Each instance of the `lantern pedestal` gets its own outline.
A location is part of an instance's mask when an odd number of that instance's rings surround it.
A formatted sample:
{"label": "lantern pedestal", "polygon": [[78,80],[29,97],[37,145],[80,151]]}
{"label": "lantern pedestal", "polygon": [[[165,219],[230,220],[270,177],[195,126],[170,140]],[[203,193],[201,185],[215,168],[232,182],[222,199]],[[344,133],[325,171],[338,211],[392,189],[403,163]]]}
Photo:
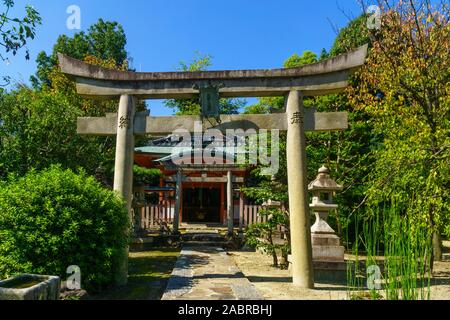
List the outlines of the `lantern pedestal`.
{"label": "lantern pedestal", "polygon": [[[312,247],[313,253],[313,260],[316,261],[330,262],[331,261],[340,262],[344,262],[344,254],[345,248],[340,245],[340,241],[339,237],[335,234],[334,230],[330,227],[326,221],[327,215],[328,217],[328,212],[315,212],[316,218],[316,222],[311,228]],[[315,204],[311,204],[310,207],[314,209]]]}
{"label": "lantern pedestal", "polygon": [[[314,277],[314,281],[318,283],[330,283],[337,284],[335,283],[343,284],[347,284],[347,266],[345,261],[321,261],[313,260]],[[291,255],[288,256],[289,268],[290,273],[292,276],[292,271],[291,267],[292,259]]]}
{"label": "lantern pedestal", "polygon": [[328,225],[327,220],[330,211],[338,209],[338,205],[333,202],[333,195],[335,191],[342,190],[342,186],[338,185],[334,180],[330,178],[328,169],[324,166],[319,169],[316,179],[309,184],[308,188],[313,194],[312,202],[310,204],[310,209],[314,212],[316,219],[315,223],[311,228],[311,233],[313,260],[315,277],[315,281],[325,281],[338,282],[346,280],[346,265],[344,261],[344,254],[345,248],[340,245],[340,240],[333,229]]}

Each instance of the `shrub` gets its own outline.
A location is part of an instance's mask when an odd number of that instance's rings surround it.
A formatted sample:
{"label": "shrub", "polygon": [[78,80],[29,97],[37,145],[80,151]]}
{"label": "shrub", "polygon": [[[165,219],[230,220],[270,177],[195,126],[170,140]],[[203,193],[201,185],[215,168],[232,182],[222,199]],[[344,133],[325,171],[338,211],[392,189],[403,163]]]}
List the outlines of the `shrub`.
{"label": "shrub", "polygon": [[66,269],[69,265],[77,265],[81,268],[82,287],[88,290],[98,290],[113,282],[120,252],[126,246],[128,239],[124,230],[129,224],[127,211],[122,200],[112,191],[104,188],[92,177],[87,176],[84,171],[76,173],[54,166],[40,172],[32,171],[20,178],[12,179],[0,184],[0,279],[19,273],[32,273],[58,275],[63,279],[67,278]]}
{"label": "shrub", "polygon": [[134,164],[133,169],[133,176],[135,183],[135,184],[146,185],[159,185],[159,180],[162,175],[161,171],[158,169],[153,169],[142,167]]}
{"label": "shrub", "polygon": [[[272,256],[273,260],[273,266],[277,267],[286,268],[288,267],[288,254],[290,251],[289,217],[286,211],[275,208],[264,208],[257,213],[263,217],[266,217],[265,222],[261,222],[255,223],[249,226],[246,231],[246,243],[251,246],[264,252]],[[279,227],[284,227],[286,237],[281,244],[274,241],[276,236],[280,236]],[[282,258],[281,265],[278,264],[277,250],[281,250]]]}

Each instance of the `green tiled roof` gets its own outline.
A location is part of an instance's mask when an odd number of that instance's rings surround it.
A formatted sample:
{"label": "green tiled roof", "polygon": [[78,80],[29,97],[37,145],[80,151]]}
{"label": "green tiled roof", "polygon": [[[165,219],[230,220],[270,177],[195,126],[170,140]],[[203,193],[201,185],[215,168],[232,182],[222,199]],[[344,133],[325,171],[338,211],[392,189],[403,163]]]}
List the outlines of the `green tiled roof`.
{"label": "green tiled roof", "polygon": [[[194,150],[194,147],[188,142],[185,143],[186,146],[181,146],[177,139],[172,139],[173,136],[168,136],[166,137],[157,139],[149,142],[148,146],[139,147],[135,148],[135,152],[142,153],[150,154],[163,155],[163,158],[158,160],[167,160],[175,153],[180,153],[185,151]],[[225,146],[223,147],[215,147],[214,149],[218,150],[222,150],[226,154],[231,155],[235,155],[238,153],[234,147],[229,147]],[[203,142],[203,147],[204,147],[210,144],[207,142]],[[244,151],[243,153],[249,153]],[[190,142],[193,144],[194,141]]]}
{"label": "green tiled roof", "polygon": [[154,154],[171,154],[172,152],[173,147],[169,147],[153,146],[146,146],[144,147],[139,147],[135,148],[135,152],[145,153]]}

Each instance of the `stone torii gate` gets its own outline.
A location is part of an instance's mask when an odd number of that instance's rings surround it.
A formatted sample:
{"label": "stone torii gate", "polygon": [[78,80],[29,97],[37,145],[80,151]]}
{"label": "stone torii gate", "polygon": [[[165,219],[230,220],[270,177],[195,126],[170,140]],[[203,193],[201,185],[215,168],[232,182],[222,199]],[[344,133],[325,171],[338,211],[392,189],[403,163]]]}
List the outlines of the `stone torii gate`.
{"label": "stone torii gate", "polygon": [[[133,171],[134,136],[152,134],[156,135],[169,134],[180,128],[193,132],[196,121],[202,121],[202,116],[182,116],[154,117],[135,112],[135,99],[180,99],[197,97],[200,90],[214,88],[218,91],[221,97],[242,97],[287,96],[286,113],[257,115],[215,115],[218,121],[214,124],[203,121],[203,130],[212,127],[220,130],[233,129],[277,129],[287,131],[287,161],[292,257],[293,284],[306,288],[314,288],[310,225],[310,217],[306,168],[305,131],[322,131],[343,130],[348,127],[347,113],[343,112],[319,113],[313,108],[303,108],[303,96],[313,96],[341,92],[348,84],[348,78],[351,73],[363,65],[367,54],[367,45],[339,56],[316,63],[295,68],[263,70],[206,71],[192,72],[164,72],[142,73],[115,71],[91,65],[58,53],[59,62],[62,72],[74,80],[79,94],[86,97],[107,99],[120,97],[118,113],[96,118],[78,118],[77,127],[78,134],[101,135],[117,135],[114,182],[114,188],[126,201],[130,213],[131,206]],[[125,284],[127,280],[127,259],[125,258],[116,278],[118,284]]]}

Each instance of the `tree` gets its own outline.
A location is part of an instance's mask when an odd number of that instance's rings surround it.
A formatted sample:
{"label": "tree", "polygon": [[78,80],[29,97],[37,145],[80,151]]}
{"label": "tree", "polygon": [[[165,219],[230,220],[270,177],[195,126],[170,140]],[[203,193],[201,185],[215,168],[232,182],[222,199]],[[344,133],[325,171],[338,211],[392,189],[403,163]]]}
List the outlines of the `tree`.
{"label": "tree", "polygon": [[[280,266],[278,259],[277,251],[280,250],[282,254],[281,268],[286,268],[288,265],[288,260],[287,258],[290,251],[290,237],[288,229],[289,223],[289,217],[285,210],[270,208],[264,208],[257,213],[265,218],[266,222],[257,223],[250,225],[246,231],[246,243],[272,256],[273,260],[273,266],[276,267]],[[284,240],[278,241],[275,240],[275,236],[280,234],[278,230],[280,226],[284,226],[286,231]]]}
{"label": "tree", "polygon": [[95,57],[102,61],[114,61],[114,68],[121,68],[125,63],[128,67],[129,58],[125,48],[127,41],[123,28],[119,23],[106,21],[99,19],[97,23],[89,27],[87,33],[83,32],[76,33],[72,38],[65,35],[59,36],[53,48],[52,53],[48,55],[45,51],[40,52],[37,58],[37,70],[35,75],[31,76],[30,80],[34,88],[40,88],[44,85],[51,86],[52,84],[49,76],[53,69],[58,64],[57,57],[57,53],[62,53],[76,59],[83,60],[89,56]]}
{"label": "tree", "polygon": [[441,259],[440,236],[443,231],[449,236],[450,186],[450,119],[449,79],[450,62],[448,58],[450,44],[449,7],[443,3],[433,7],[429,1],[401,1],[392,6],[386,1],[379,1],[378,4],[383,12],[380,30],[376,30],[370,34],[373,46],[366,64],[360,74],[360,84],[358,88],[350,91],[354,105],[371,116],[375,133],[383,137],[382,146],[375,150],[376,163],[370,177],[371,185],[367,190],[368,201],[372,206],[381,205],[393,199],[402,207],[405,214],[414,214],[416,223],[428,226],[433,232],[433,249],[435,259]]}
{"label": "tree", "polygon": [[76,133],[76,118],[85,114],[79,105],[74,103],[72,99],[63,93],[49,90],[36,92],[28,88],[24,88],[0,95],[0,118],[2,122],[0,129],[0,179],[11,173],[22,175],[33,168],[43,169],[53,164],[63,164],[64,168],[75,169],[79,167],[85,167],[89,173],[93,174],[98,166],[109,159],[107,150],[113,151],[112,146],[104,140],[100,142],[98,138],[82,137]]}
{"label": "tree", "polygon": [[[0,46],[4,48],[4,53],[0,53],[0,60],[7,61],[7,54],[11,53],[15,56],[20,49],[25,47],[25,58],[29,60],[29,52],[26,46],[27,42],[31,39],[34,39],[37,25],[40,25],[42,21],[40,15],[32,6],[28,5],[25,6],[26,13],[23,18],[14,18],[9,15],[11,10],[14,6],[14,0],[3,0],[4,11],[0,15]],[[9,84],[9,78],[5,76],[2,78]]]}
{"label": "tree", "polygon": [[294,54],[285,61],[283,67],[286,68],[293,68],[308,64],[310,64],[314,63],[318,61],[318,57],[317,56],[314,52],[307,50],[303,52],[302,56],[297,55],[299,54]]}
{"label": "tree", "polygon": [[350,50],[367,43],[371,44],[370,43],[369,35],[369,31],[367,27],[368,14],[363,14],[358,17],[350,21],[346,26],[339,30],[339,32],[330,50],[329,54],[324,55],[326,56],[333,57],[347,52]]}
{"label": "tree", "polygon": [[[47,57],[44,64],[38,62],[38,75],[42,76],[38,82],[43,84],[31,89],[22,87],[7,93],[3,91],[0,95],[0,118],[2,122],[0,129],[0,179],[11,173],[22,175],[32,168],[42,169],[58,162],[65,168],[75,169],[82,166],[89,174],[96,174],[100,180],[111,183],[113,174],[115,137],[89,137],[79,136],[76,131],[76,118],[84,116],[102,116],[107,112],[116,112],[118,104],[117,100],[97,101],[80,97],[77,93],[74,83],[60,71],[56,58],[56,52],[66,53],[91,64],[122,71],[128,70],[128,60],[119,63],[115,60],[126,57],[125,45],[126,39],[121,26],[115,22],[105,22],[101,20],[95,25],[90,27],[88,34],[78,33],[72,37],[60,36],[51,55],[40,54]],[[147,109],[145,103],[138,102],[138,111]],[[102,31],[106,33],[107,39],[101,36]]]}
{"label": "tree", "polygon": [[162,173],[160,169],[155,168],[151,168],[151,169],[135,165],[134,164],[133,169],[133,175],[134,183],[138,185],[146,185],[155,186],[159,185],[160,179],[162,175]]}
{"label": "tree", "polygon": [[[175,111],[175,115],[197,115],[201,114],[201,108],[198,97],[191,99],[170,99],[165,101],[165,105]],[[188,63],[182,61],[177,71],[189,71],[187,72],[203,71],[207,70],[212,64],[210,55],[202,55],[197,52],[196,55],[192,61]],[[236,114],[240,112],[238,111],[246,105],[246,101],[242,99],[228,99],[220,98],[219,112],[222,114]]]}
{"label": "tree", "polygon": [[[26,5],[26,15],[22,19],[18,18],[13,18],[9,16],[10,9],[14,6],[14,0],[3,0],[3,5],[6,7],[4,12],[0,14],[0,38],[1,36],[0,44],[4,49],[6,53],[11,52],[14,56],[22,48],[26,46],[27,41],[30,39],[34,39],[37,25],[41,24],[42,20],[38,12],[30,5]],[[29,60],[29,52],[26,48],[26,59]],[[7,58],[2,54],[0,54],[0,57],[3,61]]]}

